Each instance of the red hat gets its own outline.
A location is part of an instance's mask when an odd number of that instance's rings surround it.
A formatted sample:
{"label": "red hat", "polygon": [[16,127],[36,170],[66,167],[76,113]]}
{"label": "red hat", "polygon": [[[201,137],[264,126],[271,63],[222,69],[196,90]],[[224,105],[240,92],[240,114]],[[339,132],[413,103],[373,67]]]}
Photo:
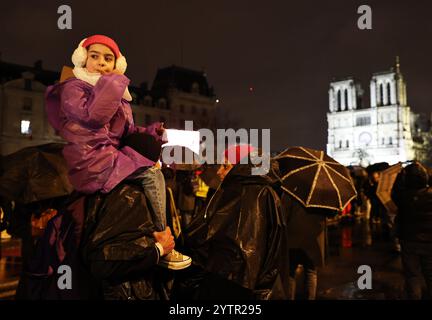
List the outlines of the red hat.
{"label": "red hat", "polygon": [[115,55],[116,59],[117,59],[121,56],[119,48],[115,41],[109,37],[102,35],[94,35],[89,37],[83,42],[82,46],[87,49],[90,45],[95,44],[101,44],[105,45],[111,49]]}
{"label": "red hat", "polygon": [[94,35],[82,40],[72,55],[72,61],[75,66],[76,67],[80,68],[84,67],[87,59],[87,48],[91,45],[97,43],[105,45],[111,49],[116,57],[116,61],[115,66],[116,69],[123,73],[126,71],[127,65],[125,56],[121,54],[119,48],[114,40],[106,36],[102,35]]}
{"label": "red hat", "polygon": [[247,157],[250,153],[254,151],[256,149],[252,146],[247,144],[241,144],[239,145],[233,145],[228,147],[224,152],[224,157],[232,164],[236,164],[240,162],[243,158]]}

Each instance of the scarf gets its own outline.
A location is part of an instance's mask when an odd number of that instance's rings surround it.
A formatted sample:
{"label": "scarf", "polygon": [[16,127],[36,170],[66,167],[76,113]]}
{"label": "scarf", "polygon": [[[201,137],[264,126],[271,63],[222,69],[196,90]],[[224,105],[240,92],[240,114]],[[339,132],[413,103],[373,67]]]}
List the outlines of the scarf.
{"label": "scarf", "polygon": [[[102,75],[99,73],[90,73],[86,68],[82,67],[77,67],[75,66],[73,70],[75,77],[92,85],[93,86],[95,86],[97,82],[100,78]],[[127,86],[123,95],[123,98],[128,101],[132,101],[132,98],[129,91]]]}

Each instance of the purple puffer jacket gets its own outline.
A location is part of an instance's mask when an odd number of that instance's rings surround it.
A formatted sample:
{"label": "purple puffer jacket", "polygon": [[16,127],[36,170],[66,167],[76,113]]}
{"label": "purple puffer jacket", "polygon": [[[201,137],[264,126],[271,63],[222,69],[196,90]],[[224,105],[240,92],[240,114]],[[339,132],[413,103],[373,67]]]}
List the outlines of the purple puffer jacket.
{"label": "purple puffer jacket", "polygon": [[106,193],[110,191],[120,182],[139,168],[154,165],[154,162],[146,158],[131,148],[126,146],[120,148],[120,138],[136,132],[145,132],[152,135],[160,142],[161,137],[157,135],[155,129],[159,127],[161,123],[155,123],[146,128],[135,126],[130,105],[122,96],[130,81],[126,76],[115,74],[101,76],[95,87],[81,80],[74,78],[47,88],[45,95],[48,120],[52,126],[68,143],[64,148],[63,153],[69,169],[69,179],[76,190],[85,193],[92,193],[99,191]]}

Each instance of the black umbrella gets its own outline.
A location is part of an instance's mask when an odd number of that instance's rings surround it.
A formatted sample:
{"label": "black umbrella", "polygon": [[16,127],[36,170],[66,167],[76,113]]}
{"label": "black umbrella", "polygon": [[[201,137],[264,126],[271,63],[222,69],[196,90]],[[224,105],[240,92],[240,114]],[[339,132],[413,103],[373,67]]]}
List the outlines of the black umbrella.
{"label": "black umbrella", "polygon": [[369,174],[372,174],[374,172],[379,172],[385,170],[391,166],[386,162],[380,162],[368,166],[366,169]]}
{"label": "black umbrella", "polygon": [[62,155],[63,144],[55,143],[51,143],[22,149],[14,153],[1,158],[0,169],[0,196],[4,197],[7,199],[25,203],[29,203],[67,195],[74,190],[68,179],[68,171],[65,160]]}
{"label": "black umbrella", "polygon": [[283,190],[287,192],[295,198],[307,208],[320,208],[334,210],[343,210],[346,204],[350,202],[356,195],[356,191],[349,174],[348,170],[342,165],[327,155],[322,151],[301,147],[294,147],[286,150],[273,159],[278,162],[279,169],[277,173],[273,168],[273,173],[278,177],[281,182]]}

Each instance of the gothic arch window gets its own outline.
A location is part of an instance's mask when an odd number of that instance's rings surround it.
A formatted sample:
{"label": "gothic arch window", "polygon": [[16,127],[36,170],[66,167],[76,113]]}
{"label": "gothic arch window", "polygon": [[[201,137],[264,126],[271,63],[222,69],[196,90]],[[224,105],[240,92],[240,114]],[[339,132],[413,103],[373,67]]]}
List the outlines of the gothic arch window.
{"label": "gothic arch window", "polygon": [[389,137],[389,145],[392,145],[393,143],[393,141],[392,137]]}
{"label": "gothic arch window", "polygon": [[348,90],[346,89],[344,90],[345,106],[345,110],[348,110]]}
{"label": "gothic arch window", "polygon": [[346,148],[349,148],[349,140],[346,140]]}
{"label": "gothic arch window", "polygon": [[384,99],[383,101],[384,97],[384,90],[382,82],[379,87],[380,88],[379,91],[380,89],[379,95],[380,93],[380,100],[379,105],[383,105],[384,103],[383,104]]}
{"label": "gothic arch window", "polygon": [[339,89],[337,92],[337,111],[341,111],[341,92]]}
{"label": "gothic arch window", "polygon": [[391,103],[391,91],[390,82],[388,82],[387,85],[387,105],[390,105]]}
{"label": "gothic arch window", "polygon": [[339,143],[339,147],[341,150],[342,146],[342,140],[340,140]]}

